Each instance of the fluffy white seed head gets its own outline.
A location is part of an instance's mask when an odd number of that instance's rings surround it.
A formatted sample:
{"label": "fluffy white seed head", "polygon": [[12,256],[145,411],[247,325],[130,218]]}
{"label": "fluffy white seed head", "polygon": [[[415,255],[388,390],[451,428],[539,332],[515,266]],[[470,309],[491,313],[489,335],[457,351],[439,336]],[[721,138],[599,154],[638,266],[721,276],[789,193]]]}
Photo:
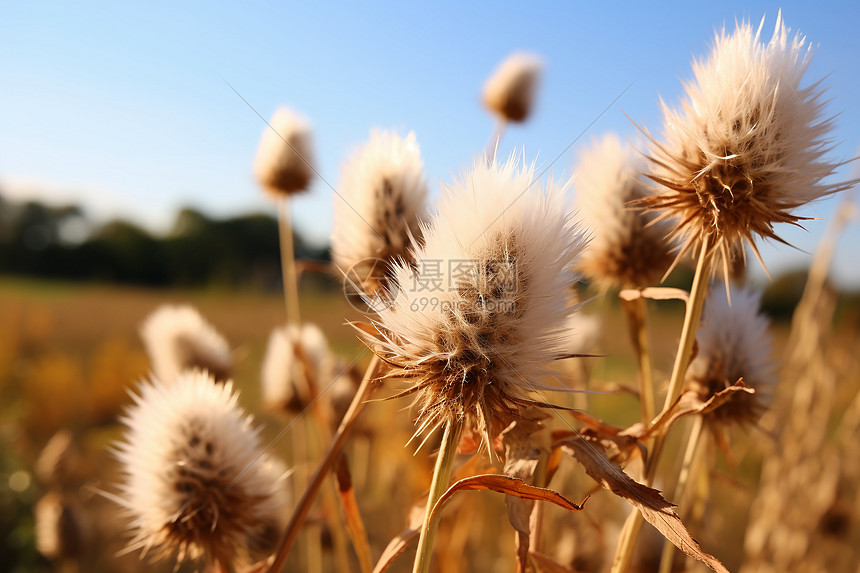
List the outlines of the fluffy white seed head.
{"label": "fluffy white seed head", "polygon": [[769,321],[759,313],[760,294],[748,289],[733,288],[729,304],[725,284],[711,285],[703,313],[703,325],[697,334],[698,354],[691,364],[686,376],[688,388],[697,391],[702,399],[706,400],[718,392],[736,383],[740,378],[755,390],[755,394],[735,393],[730,401],[708,414],[710,421],[746,423],[756,423],[769,398],[775,381],[775,370],[771,355],[771,337],[768,331]]}
{"label": "fluffy white seed head", "polygon": [[665,225],[652,224],[653,215],[631,206],[630,202],[640,200],[652,193],[640,177],[646,162],[634,155],[633,150],[613,134],[608,134],[581,153],[574,183],[576,191],[574,209],[591,230],[591,239],[580,260],[580,268],[586,276],[605,286],[624,288],[643,287],[657,283],[672,262],[671,245],[666,238],[668,231]]}
{"label": "fluffy white seed head", "polygon": [[262,187],[275,197],[298,193],[307,189],[314,174],[313,167],[314,159],[312,134],[310,122],[282,106],[274,114],[262,134],[254,164],[254,173]]}
{"label": "fluffy white seed head", "polygon": [[305,323],[300,327],[293,325],[287,325],[274,329],[270,336],[262,368],[262,399],[268,409],[276,411],[300,412],[308,405],[311,396],[329,384],[333,376],[334,359],[324,334],[315,324]]}
{"label": "fluffy white seed head", "polygon": [[545,185],[535,180],[534,167],[520,168],[514,156],[505,163],[477,161],[472,171],[450,187],[444,188],[437,215],[425,232],[425,244],[416,251],[414,266],[398,265],[395,271],[397,290],[390,307],[380,312],[377,325],[379,337],[368,341],[374,351],[395,368],[393,375],[411,379],[419,410],[417,435],[447,421],[462,420],[482,434],[486,443],[518,416],[519,408],[533,403],[530,399],[535,389],[547,388],[540,383],[547,362],[567,353],[568,339],[563,326],[574,308],[567,291],[575,279],[570,267],[583,246],[583,238],[563,201],[563,187],[551,181]]}
{"label": "fluffy white seed head", "polygon": [[332,236],[332,253],[335,264],[366,293],[376,290],[379,279],[384,279],[394,260],[410,259],[411,237],[421,239],[420,222],[426,218],[426,200],[428,191],[418,144],[413,132],[402,138],[394,133],[373,130],[369,141],[352,156],[344,167],[339,188],[339,195],[334,198],[334,230]]}
{"label": "fluffy white seed head", "polygon": [[684,250],[696,249],[706,241],[709,249],[718,251],[726,269],[733,255],[744,252],[736,246],[747,241],[755,250],[754,237],[778,238],[772,225],[782,222],[796,223],[803,218],[790,213],[801,205],[849,186],[843,183],[829,184],[823,181],[839,166],[824,159],[831,146],[826,138],[832,120],[822,118],[824,104],[821,84],[800,85],[813,55],[803,36],[790,36],[780,14],[770,41],[761,41],[763,22],[756,30],[747,22],[739,24],[733,34],[721,32],[708,59],[693,62],[694,81],[685,84],[686,96],[678,109],[664,105],[664,142],[651,141],[652,178],[663,187],[662,193],[647,203],[674,220],[676,236],[684,241]]}
{"label": "fluffy white seed head", "polygon": [[129,550],[142,549],[158,558],[175,555],[180,561],[195,559],[230,566],[260,558],[272,551],[283,526],[286,501],[283,485],[285,470],[280,463],[261,453],[258,431],[252,427],[251,420],[238,405],[231,383],[216,384],[208,374],[197,371],[185,373],[170,386],[155,380],[141,385],[123,419],[127,428],[124,440],[116,446],[116,455],[122,465],[124,481],[117,499],[129,517],[133,536]]}
{"label": "fluffy white seed head", "polygon": [[163,305],[146,318],[141,328],[141,336],[151,361],[152,369],[158,379],[167,384],[171,383],[186,371],[194,369],[207,370],[218,381],[229,380],[233,362],[228,342],[200,314],[196,309],[189,305]]}
{"label": "fluffy white seed head", "polygon": [[528,53],[515,52],[503,60],[484,85],[483,98],[484,105],[493,113],[504,121],[521,122],[527,119],[532,109],[543,65],[542,61],[538,56]]}

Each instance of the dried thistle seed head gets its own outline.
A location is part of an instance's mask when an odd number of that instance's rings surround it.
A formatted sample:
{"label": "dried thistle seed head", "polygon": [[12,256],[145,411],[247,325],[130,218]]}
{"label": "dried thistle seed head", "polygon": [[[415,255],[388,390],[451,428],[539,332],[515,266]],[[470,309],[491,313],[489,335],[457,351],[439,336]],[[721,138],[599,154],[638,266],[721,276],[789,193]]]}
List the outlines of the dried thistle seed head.
{"label": "dried thistle seed head", "polygon": [[311,127],[308,121],[284,107],[278,108],[265,128],[261,138],[254,164],[254,173],[262,187],[275,197],[295,194],[306,190],[314,174],[313,165],[314,159]]}
{"label": "dried thistle seed head", "polygon": [[262,398],[266,408],[273,411],[301,413],[316,393],[329,384],[333,376],[333,357],[324,334],[315,324],[305,323],[300,327],[293,325],[287,325],[274,329],[270,336],[262,368]]}
{"label": "dried thistle seed head", "polygon": [[733,395],[730,400],[707,415],[709,422],[726,423],[753,424],[757,422],[770,399],[771,390],[775,382],[775,371],[771,356],[771,337],[768,331],[769,321],[759,311],[760,295],[750,290],[733,288],[729,304],[725,284],[711,285],[703,313],[703,324],[698,333],[698,354],[691,364],[686,376],[686,389],[696,391],[704,402],[742,378],[745,384],[755,390],[754,394],[739,392]]}
{"label": "dried thistle seed head", "polygon": [[171,383],[185,371],[196,369],[208,371],[216,381],[228,380],[234,363],[228,343],[200,314],[197,310],[189,305],[163,305],[146,318],[141,328],[141,336],[149,356],[153,371],[158,379],[167,384]]}
{"label": "dried thistle seed head", "polygon": [[651,178],[663,187],[661,194],[643,201],[644,205],[663,210],[662,217],[670,217],[675,223],[674,235],[683,241],[683,252],[707,244],[709,250],[718,252],[726,271],[732,255],[744,252],[737,247],[746,241],[755,251],[755,236],[779,240],[773,224],[784,222],[796,224],[805,218],[792,214],[793,210],[811,201],[846,188],[851,184],[822,182],[840,166],[824,159],[831,148],[826,137],[833,121],[822,118],[824,103],[820,82],[800,87],[813,54],[802,36],[791,37],[779,15],[772,38],[765,44],[760,39],[763,24],[755,31],[748,22],[739,24],[733,34],[720,33],[709,59],[693,62],[695,81],[685,84],[686,98],[678,109],[663,104],[664,142],[651,139],[649,151],[652,164]]}
{"label": "dried thistle seed head", "polygon": [[502,120],[514,122],[521,122],[526,120],[532,109],[543,65],[541,59],[534,54],[515,52],[507,57],[498,67],[488,79],[484,85],[483,102],[490,112],[494,113]]}
{"label": "dried thistle seed head", "polygon": [[479,161],[460,181],[444,189],[437,215],[425,232],[425,244],[416,250],[414,265],[399,264],[394,271],[398,289],[390,307],[380,312],[376,326],[380,336],[367,342],[393,369],[392,375],[410,379],[418,410],[416,436],[449,421],[462,421],[482,436],[485,446],[518,415],[520,407],[535,403],[530,398],[535,390],[549,388],[539,383],[548,362],[566,353],[565,321],[574,309],[566,292],[575,278],[570,268],[584,244],[582,235],[563,202],[563,187],[550,181],[545,187],[534,180],[534,167],[520,168],[516,156],[503,163]]}
{"label": "dried thistle seed head", "polygon": [[198,560],[230,566],[250,562],[271,551],[274,539],[282,528],[286,502],[283,486],[284,467],[261,452],[258,431],[252,427],[251,420],[238,405],[231,383],[216,384],[208,374],[197,371],[184,373],[170,386],[156,380],[142,385],[122,420],[127,429],[124,440],[115,446],[115,453],[122,465],[124,480],[116,499],[124,509],[134,536],[128,550],[140,549],[156,558],[176,556],[179,561]]}
{"label": "dried thistle seed head", "polygon": [[383,287],[391,264],[398,259],[410,260],[412,239],[421,240],[421,221],[426,218],[426,199],[428,191],[418,144],[413,132],[402,138],[394,133],[373,130],[370,136],[370,140],[353,155],[344,167],[339,188],[339,196],[335,197],[334,212],[335,219],[332,237],[332,254],[335,263],[362,292],[372,293]]}
{"label": "dried thistle seed head", "polygon": [[637,158],[631,149],[612,134],[608,134],[581,154],[574,182],[576,193],[574,208],[583,221],[588,221],[591,239],[579,262],[583,274],[605,287],[630,288],[643,287],[657,283],[672,263],[671,244],[666,238],[669,230],[664,224],[655,224],[653,214],[629,205],[652,194],[639,175],[644,168],[644,161]]}

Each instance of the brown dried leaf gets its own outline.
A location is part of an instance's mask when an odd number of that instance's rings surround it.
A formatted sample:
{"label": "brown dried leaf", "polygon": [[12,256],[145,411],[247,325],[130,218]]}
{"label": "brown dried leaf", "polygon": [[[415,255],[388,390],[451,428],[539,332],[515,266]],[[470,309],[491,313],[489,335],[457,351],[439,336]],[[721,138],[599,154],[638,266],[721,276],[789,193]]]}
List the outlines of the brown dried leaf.
{"label": "brown dried leaf", "polygon": [[431,512],[431,518],[450,498],[454,494],[459,491],[474,490],[490,490],[522,498],[549,502],[568,510],[577,511],[581,510],[586,500],[578,505],[554,490],[532,486],[519,479],[499,474],[484,474],[463,479],[453,484],[439,499]]}
{"label": "brown dried leaf", "polygon": [[582,432],[570,431],[557,431],[552,434],[554,442],[573,436],[580,436],[591,442],[599,445],[608,459],[615,463],[623,465],[638,455],[644,461],[647,457],[647,449],[639,442],[644,428],[641,423],[637,423],[624,430],[608,424],[583,412],[575,411],[571,415],[586,426]]}
{"label": "brown dried leaf", "polygon": [[[502,472],[508,476],[518,478],[531,485],[534,484],[535,474],[541,461],[542,453],[533,434],[543,429],[543,425],[537,420],[522,419],[513,422],[501,433],[500,437],[504,450],[505,464]],[[535,505],[534,500],[511,496],[505,496],[505,502],[508,512],[509,521],[517,533],[516,539],[518,571],[526,571],[531,533],[531,517]]]}
{"label": "brown dried leaf", "polygon": [[575,436],[565,440],[559,444],[565,451],[576,458],[583,466],[587,474],[605,488],[628,501],[642,513],[643,517],[667,539],[686,554],[702,562],[718,572],[729,572],[718,559],[702,551],[698,543],[692,538],[674,509],[672,504],[666,501],[658,491],[632,480],[619,466],[613,464],[580,436]]}
{"label": "brown dried leaf", "polygon": [[[533,486],[535,473],[540,462],[541,452],[532,439],[533,434],[542,429],[541,423],[522,420],[517,420],[501,432],[501,442],[504,448],[505,462],[503,470],[504,475],[517,478]],[[510,524],[519,532],[529,536],[529,517],[534,504],[534,500],[515,497],[506,497],[506,502]]]}
{"label": "brown dried leaf", "polygon": [[650,427],[637,437],[641,439],[664,433],[681,417],[692,414],[706,414],[715,410],[732,399],[736,393],[754,394],[755,390],[745,384],[741,378],[733,385],[712,395],[708,400],[703,401],[697,392],[689,391],[682,393],[670,407],[662,412]]}

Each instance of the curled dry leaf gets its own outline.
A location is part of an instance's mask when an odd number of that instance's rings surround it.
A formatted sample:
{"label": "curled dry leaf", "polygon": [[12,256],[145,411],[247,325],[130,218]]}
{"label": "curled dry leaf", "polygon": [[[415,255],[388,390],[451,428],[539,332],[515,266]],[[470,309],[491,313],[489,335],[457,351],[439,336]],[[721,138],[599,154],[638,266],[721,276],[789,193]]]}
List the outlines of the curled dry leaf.
{"label": "curled dry leaf", "polygon": [[741,378],[733,385],[712,395],[708,400],[703,401],[697,392],[689,391],[682,393],[669,408],[663,411],[649,428],[637,437],[640,439],[664,433],[681,417],[692,414],[706,414],[715,410],[728,402],[738,393],[754,394],[755,390],[745,384]]}
{"label": "curled dry leaf", "polygon": [[618,466],[610,462],[595,448],[580,436],[574,435],[557,444],[566,452],[576,458],[583,466],[587,474],[605,488],[626,500],[639,510],[645,519],[667,539],[686,554],[702,562],[715,571],[722,573],[729,573],[719,560],[703,551],[689,533],[671,504],[663,498],[660,492],[637,482],[631,478]]}
{"label": "curled dry leaf", "polygon": [[463,479],[456,482],[441,496],[431,512],[431,518],[457,491],[476,490],[490,490],[522,498],[543,501],[547,501],[565,509],[576,511],[581,511],[587,498],[580,504],[576,504],[554,490],[529,485],[520,479],[498,474],[484,474]]}
{"label": "curled dry leaf", "polygon": [[622,465],[638,457],[644,462],[647,458],[647,450],[640,442],[644,429],[641,423],[637,423],[626,429],[620,429],[582,412],[575,411],[570,414],[585,426],[583,430],[579,432],[566,430],[553,432],[552,436],[554,442],[575,436],[580,436],[590,442],[598,444],[608,459],[614,463]]}

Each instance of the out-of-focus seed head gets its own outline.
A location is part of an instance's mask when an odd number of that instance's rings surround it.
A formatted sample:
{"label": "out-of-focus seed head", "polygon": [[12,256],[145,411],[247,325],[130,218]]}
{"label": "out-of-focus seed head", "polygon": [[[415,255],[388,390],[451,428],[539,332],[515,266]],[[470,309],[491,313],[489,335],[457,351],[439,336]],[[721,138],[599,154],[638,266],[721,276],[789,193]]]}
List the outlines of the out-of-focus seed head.
{"label": "out-of-focus seed head", "polygon": [[39,552],[47,558],[54,560],[63,560],[77,558],[83,554],[90,539],[90,533],[87,521],[79,505],[72,500],[57,491],[51,491],[38,501],[34,509],[36,546]]}
{"label": "out-of-focus seed head", "polygon": [[228,343],[200,314],[197,310],[188,305],[163,305],[146,318],[141,328],[141,336],[150,358],[153,371],[158,379],[166,384],[170,384],[184,372],[195,369],[208,371],[216,381],[224,381],[230,378],[233,360]]}
{"label": "out-of-focus seed head", "polygon": [[665,236],[670,232],[665,224],[654,224],[654,214],[633,207],[630,203],[652,195],[649,187],[639,178],[646,162],[637,158],[629,147],[623,144],[616,135],[608,134],[581,154],[574,184],[576,191],[574,209],[591,230],[591,239],[579,262],[583,274],[605,287],[632,288],[649,286],[658,282],[673,261],[672,246]]}
{"label": "out-of-focus seed head", "polygon": [[299,327],[295,325],[287,325],[274,329],[270,336],[262,368],[262,399],[267,409],[279,412],[301,413],[308,405],[313,396],[328,386],[333,377],[333,357],[324,334],[315,324],[305,323]]}
{"label": "out-of-focus seed head", "polygon": [[528,53],[515,52],[506,58],[486,81],[483,93],[483,103],[489,110],[503,120],[513,122],[522,122],[526,120],[532,111],[543,65],[542,61],[538,56]]}
{"label": "out-of-focus seed head", "polygon": [[420,224],[426,217],[427,184],[419,149],[414,132],[401,139],[396,133],[373,130],[369,142],[359,149],[345,165],[334,206],[334,228],[332,236],[332,253],[334,262],[345,275],[361,292],[372,293],[385,286],[392,265],[395,261],[412,259],[410,249],[413,239],[420,242],[422,230]]}
{"label": "out-of-focus seed head", "polygon": [[310,122],[282,106],[274,113],[261,138],[254,164],[254,173],[262,187],[276,198],[301,192],[307,189],[314,174],[313,166],[314,160],[312,132]]}
{"label": "out-of-focus seed head", "polygon": [[703,314],[703,325],[697,334],[698,354],[691,364],[686,376],[686,389],[696,391],[703,402],[742,379],[745,384],[755,390],[754,394],[738,392],[727,402],[708,414],[707,418],[710,422],[748,424],[756,423],[769,400],[775,380],[775,370],[771,355],[771,337],[768,331],[769,321],[759,313],[760,294],[746,289],[733,288],[729,304],[725,284],[712,285],[706,301]]}
{"label": "out-of-focus seed head", "polygon": [[273,550],[284,522],[286,500],[283,487],[284,467],[261,452],[258,431],[252,427],[250,418],[238,406],[231,382],[216,384],[207,372],[185,372],[169,386],[155,380],[141,385],[123,419],[127,430],[123,441],[115,446],[124,477],[120,492],[115,498],[128,516],[133,536],[128,550],[140,549],[156,558],[176,556],[179,561],[200,560],[227,567],[250,562],[265,556]]}

